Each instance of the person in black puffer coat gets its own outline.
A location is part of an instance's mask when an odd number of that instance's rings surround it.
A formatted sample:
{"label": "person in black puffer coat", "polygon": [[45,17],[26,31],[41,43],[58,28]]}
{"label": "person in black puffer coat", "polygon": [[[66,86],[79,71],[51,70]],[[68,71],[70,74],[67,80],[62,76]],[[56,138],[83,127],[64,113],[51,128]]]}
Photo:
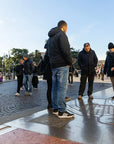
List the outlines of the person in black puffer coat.
{"label": "person in black puffer coat", "polygon": [[36,62],[33,62],[34,68],[32,81],[33,88],[36,89],[38,88],[38,81],[39,83],[38,79],[37,68]]}
{"label": "person in black puffer coat", "polygon": [[79,53],[78,58],[78,64],[81,70],[81,81],[79,89],[79,95],[78,99],[81,100],[82,100],[82,97],[85,90],[86,83],[87,77],[88,79],[88,97],[91,99],[93,99],[92,93],[93,89],[93,85],[95,72],[95,68],[97,65],[98,59],[94,51],[90,48],[90,44],[89,43],[85,43],[84,45],[84,49]]}
{"label": "person in black puffer coat", "polygon": [[[109,43],[108,46],[109,51],[110,51],[107,55],[105,62],[104,70],[104,74],[107,74],[108,77],[110,77],[112,83],[113,89],[114,91],[114,44],[113,43]],[[112,98],[114,99],[114,95]]]}
{"label": "person in black puffer coat", "polygon": [[23,59],[20,59],[19,64],[16,66],[14,70],[16,71],[17,81],[17,93],[14,95],[19,96],[20,94],[20,89],[23,85],[23,66],[24,68],[23,63],[24,63]]}
{"label": "person in black puffer coat", "polygon": [[49,109],[52,108],[51,92],[52,88],[52,71],[50,63],[48,54],[47,43],[46,43],[44,47],[46,50],[46,52],[44,58],[44,72],[43,79],[47,80],[47,96],[48,104],[47,108]]}

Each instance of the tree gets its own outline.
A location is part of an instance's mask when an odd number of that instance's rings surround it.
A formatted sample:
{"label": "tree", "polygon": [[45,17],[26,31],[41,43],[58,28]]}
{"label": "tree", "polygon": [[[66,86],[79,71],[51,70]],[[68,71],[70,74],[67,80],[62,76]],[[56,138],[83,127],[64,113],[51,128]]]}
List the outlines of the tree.
{"label": "tree", "polygon": [[11,54],[13,56],[12,59],[16,65],[17,64],[18,64],[20,59],[22,59],[24,54],[28,54],[28,50],[26,49],[14,48],[10,51],[12,51]]}
{"label": "tree", "polygon": [[30,52],[29,57],[38,64],[39,60],[40,61],[41,54],[38,50],[34,50],[36,51],[31,53]]}

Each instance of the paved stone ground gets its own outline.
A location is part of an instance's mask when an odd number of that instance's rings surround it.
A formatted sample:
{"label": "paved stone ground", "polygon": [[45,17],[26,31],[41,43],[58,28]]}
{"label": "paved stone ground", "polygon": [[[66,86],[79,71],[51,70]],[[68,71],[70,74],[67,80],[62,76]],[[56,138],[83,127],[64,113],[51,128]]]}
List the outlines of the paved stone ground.
{"label": "paved stone ground", "polygon": [[[38,90],[34,90],[33,92],[33,96],[24,96],[22,91],[20,97],[15,97],[14,95],[16,91],[17,83],[16,81],[10,81],[12,82],[8,82],[2,83],[0,85],[0,124],[2,124],[20,117],[26,116],[38,111],[40,111],[46,109],[47,105],[46,94],[46,89],[47,89],[46,85],[46,81],[40,81]],[[71,99],[75,99],[78,95],[79,82],[79,78],[76,78],[73,86],[69,86],[68,89],[67,96],[71,97]],[[108,83],[110,82],[106,80],[106,83],[102,82],[99,82],[97,79],[94,84],[94,92],[100,91],[107,88],[111,87],[111,83]],[[85,94],[86,96],[86,91]]]}

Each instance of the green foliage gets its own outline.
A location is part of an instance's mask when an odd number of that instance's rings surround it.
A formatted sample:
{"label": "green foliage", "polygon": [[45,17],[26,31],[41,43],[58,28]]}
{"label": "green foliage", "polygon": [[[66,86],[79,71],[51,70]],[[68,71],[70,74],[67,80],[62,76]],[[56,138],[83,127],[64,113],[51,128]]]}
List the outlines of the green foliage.
{"label": "green foliage", "polygon": [[[20,59],[23,59],[23,55],[26,54],[28,54],[28,50],[27,49],[13,48],[11,51],[11,55],[4,55],[4,57],[0,57],[0,66],[1,70],[3,66],[3,71],[4,72],[12,72],[15,65],[16,66],[18,64]],[[37,63],[39,62],[41,54],[40,53],[38,50],[34,50],[36,51],[29,54],[30,59],[31,59]],[[2,59],[3,61],[3,65],[2,64]]]}
{"label": "green foliage", "polygon": [[24,54],[28,54],[28,50],[26,49],[14,48],[10,51],[12,51],[11,54],[13,56],[12,59],[16,65],[17,64],[18,64],[20,59],[22,59]]}
{"label": "green foliage", "polygon": [[30,59],[31,59],[36,62],[37,65],[40,60],[41,53],[37,50],[34,50],[36,51],[29,54]]}

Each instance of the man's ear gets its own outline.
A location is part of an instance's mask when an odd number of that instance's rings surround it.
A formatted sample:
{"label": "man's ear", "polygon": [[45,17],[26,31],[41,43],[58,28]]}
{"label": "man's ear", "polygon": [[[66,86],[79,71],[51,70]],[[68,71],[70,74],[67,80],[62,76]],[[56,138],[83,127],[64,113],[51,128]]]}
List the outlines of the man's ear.
{"label": "man's ear", "polygon": [[64,28],[62,26],[61,30],[64,32]]}

